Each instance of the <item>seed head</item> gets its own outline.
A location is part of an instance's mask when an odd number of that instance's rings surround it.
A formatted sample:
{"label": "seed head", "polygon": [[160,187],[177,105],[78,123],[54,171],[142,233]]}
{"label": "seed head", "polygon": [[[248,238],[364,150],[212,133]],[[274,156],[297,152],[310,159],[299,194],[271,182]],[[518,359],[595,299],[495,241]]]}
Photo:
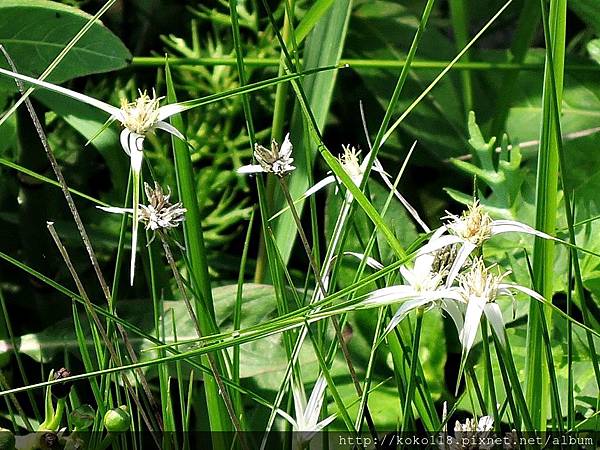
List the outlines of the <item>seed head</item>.
{"label": "seed head", "polygon": [[148,205],[140,205],[139,220],[145,224],[146,230],[167,230],[176,227],[185,220],[185,216],[186,210],[180,202],[173,204],[169,202],[171,192],[164,194],[162,188],[156,182],[153,189],[148,183],[144,183],[144,187],[149,203]]}
{"label": "seed head", "polygon": [[128,102],[125,98],[121,100],[121,110],[123,117],[122,124],[129,130],[140,135],[144,135],[153,129],[158,121],[159,111],[159,103],[163,97],[157,97],[154,89],[151,97],[144,91],[139,91],[139,97],[132,102]]}
{"label": "seed head", "polygon": [[361,152],[354,147],[349,145],[343,145],[342,147],[344,152],[339,158],[340,163],[345,171],[351,178],[355,184],[360,185],[364,172],[359,160],[359,156]]}
{"label": "seed head", "polygon": [[479,201],[475,199],[472,205],[469,206],[467,211],[464,212],[461,217],[451,214],[445,217],[451,221],[446,225],[450,231],[467,241],[477,246],[479,246],[491,237],[492,227],[492,219],[483,209],[479,203]]}
{"label": "seed head", "polygon": [[255,144],[254,156],[256,160],[260,165],[264,172],[271,173],[281,177],[286,175],[295,169],[291,155],[293,147],[289,139],[289,134],[287,134],[281,146],[274,140],[272,140],[271,147],[267,148],[259,144]]}
{"label": "seed head", "polygon": [[57,384],[52,387],[52,394],[58,398],[65,398],[69,393],[72,386],[72,382],[67,379],[71,376],[70,370],[66,368],[61,368],[53,374],[53,380],[64,380],[63,383]]}
{"label": "seed head", "polygon": [[503,279],[509,272],[497,275],[490,273],[490,269],[485,266],[482,258],[476,258],[473,262],[468,272],[460,276],[459,281],[459,285],[463,293],[466,300],[473,297],[485,298],[487,302],[494,302],[498,294],[498,289]]}

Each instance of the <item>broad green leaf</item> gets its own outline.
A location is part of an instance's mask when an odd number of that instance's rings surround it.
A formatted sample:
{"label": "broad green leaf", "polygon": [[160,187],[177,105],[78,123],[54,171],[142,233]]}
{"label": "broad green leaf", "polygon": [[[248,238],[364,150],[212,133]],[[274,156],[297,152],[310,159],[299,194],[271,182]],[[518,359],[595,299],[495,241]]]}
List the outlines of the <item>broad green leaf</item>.
{"label": "broad green leaf", "polygon": [[[0,4],[0,42],[8,51],[20,72],[34,76],[42,73],[69,41],[85,24],[92,17],[78,9],[55,2],[43,0],[3,0]],[[58,83],[80,76],[114,70],[124,67],[132,56],[119,39],[99,21],[87,32],[52,73],[47,81]],[[3,76],[0,82],[0,88],[16,89],[15,83]],[[1,57],[0,66],[9,69],[7,62]]]}

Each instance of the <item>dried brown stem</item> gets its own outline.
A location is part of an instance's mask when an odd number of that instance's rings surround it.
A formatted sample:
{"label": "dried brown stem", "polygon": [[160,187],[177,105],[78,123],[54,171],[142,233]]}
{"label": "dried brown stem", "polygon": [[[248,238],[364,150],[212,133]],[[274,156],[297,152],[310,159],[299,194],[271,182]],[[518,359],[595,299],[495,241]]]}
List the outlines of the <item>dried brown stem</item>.
{"label": "dried brown stem", "polygon": [[[101,321],[96,313],[84,287],[79,277],[67,251],[56,231],[53,222],[47,222],[47,227],[76,285],[77,289],[85,304],[88,314],[92,319],[105,344],[112,359],[120,365],[122,365],[122,362],[111,342]],[[153,427],[126,375],[123,372],[121,375],[123,382],[136,403],[144,421],[151,432],[159,448],[160,444],[158,439],[153,432]],[[158,418],[158,422],[161,429],[160,418]]]}

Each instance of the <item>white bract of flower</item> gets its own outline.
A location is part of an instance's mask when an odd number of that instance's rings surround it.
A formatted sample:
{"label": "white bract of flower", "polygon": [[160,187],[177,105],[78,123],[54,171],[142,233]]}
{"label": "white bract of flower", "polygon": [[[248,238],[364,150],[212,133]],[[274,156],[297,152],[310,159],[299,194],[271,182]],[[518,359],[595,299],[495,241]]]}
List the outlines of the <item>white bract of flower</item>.
{"label": "white bract of flower", "polygon": [[[338,158],[340,165],[356,186],[360,186],[364,177],[371,154],[370,151],[361,163],[360,156],[361,151],[350,145],[342,145],[343,152]],[[420,217],[418,213],[414,208],[394,187],[390,179],[390,175],[386,173],[380,161],[376,157],[372,167],[373,172],[378,173],[388,188],[393,191],[396,197],[425,232],[429,232],[430,230]],[[328,176],[316,183],[305,192],[295,203],[302,201],[327,186],[335,182],[341,183],[333,174]],[[350,191],[346,191],[345,200],[347,204],[352,203],[354,198]],[[271,217],[271,221],[289,209],[289,205]]]}
{"label": "white bract of flower", "polygon": [[137,218],[135,220],[144,224],[146,230],[150,230],[156,232],[167,231],[170,229],[178,227],[180,223],[185,220],[185,214],[187,211],[180,202],[173,204],[169,201],[171,193],[169,188],[167,194],[165,194],[159,184],[155,182],[153,189],[148,183],[144,183],[144,188],[148,201],[148,205],[139,204],[137,214],[134,214],[133,208],[106,207],[98,206],[98,208],[106,212],[124,214],[130,214]]}
{"label": "white bract of flower", "polygon": [[322,430],[336,419],[336,414],[333,414],[322,420],[319,419],[325,396],[325,391],[327,384],[324,374],[320,374],[316,381],[308,401],[306,399],[304,388],[301,383],[296,377],[292,383],[292,391],[294,402],[294,410],[295,418],[281,410],[276,411],[289,422],[292,426],[294,434],[294,448],[303,448],[305,444],[313,438],[315,434]]}
{"label": "white bract of flower", "polygon": [[[360,186],[362,182],[367,166],[369,160],[370,152],[361,163],[359,158],[361,151],[350,145],[342,145],[343,152],[338,158],[340,165],[356,186]],[[303,196],[303,199],[315,193],[324,187],[337,181],[337,179],[334,175],[330,175],[317,183],[306,191]],[[384,170],[380,162],[376,158],[372,170],[378,173],[387,175]],[[350,202],[354,199],[351,193],[347,191],[346,198],[346,202]]]}
{"label": "white bract of flower", "polygon": [[59,93],[87,104],[107,113],[109,122],[116,120],[124,127],[120,135],[120,142],[123,149],[130,158],[133,186],[133,194],[132,209],[133,213],[131,262],[130,266],[131,276],[130,280],[133,285],[137,244],[138,213],[140,182],[140,175],[143,158],[143,145],[146,134],[160,128],[182,140],[186,140],[181,132],[165,121],[170,117],[191,107],[180,104],[174,104],[159,106],[161,98],[157,98],[154,92],[152,97],[140,91],[140,97],[132,102],[122,100],[121,109],[81,93],[47,82],[0,68],[0,74],[11,77],[42,88]]}
{"label": "white bract of flower", "polygon": [[512,290],[520,291],[544,303],[543,297],[531,289],[512,283],[502,282],[509,272],[494,274],[491,268],[486,267],[482,258],[476,258],[472,263],[468,271],[458,276],[458,294],[466,308],[463,327],[459,332],[460,339],[462,346],[461,371],[475,340],[482,316],[485,315],[500,343],[505,346],[505,328],[501,310],[496,301],[500,296],[507,296],[514,300]]}
{"label": "white bract of flower", "polygon": [[294,170],[292,154],[293,146],[287,133],[281,146],[274,140],[272,140],[270,149],[257,143],[255,144],[254,157],[259,164],[251,164],[240,167],[237,171],[240,174],[261,173],[259,172],[272,173],[280,177],[282,177]]}
{"label": "white bract of flower", "polygon": [[[457,304],[461,299],[455,287],[447,288],[443,284],[444,271],[437,272],[432,269],[435,262],[435,255],[426,254],[416,257],[412,268],[401,266],[400,271],[406,284],[390,286],[373,291],[362,301],[358,305],[359,309],[385,306],[391,304],[401,303],[399,307],[382,334],[380,340],[395,328],[412,310],[423,307],[431,308],[437,306],[441,308],[450,316],[458,330],[463,329],[463,321],[462,314]],[[364,255],[354,254],[358,257]]]}
{"label": "white bract of flower", "polygon": [[446,217],[447,223],[436,230],[432,235],[428,243],[419,250],[419,255],[434,252],[446,247],[455,245],[459,246],[454,262],[448,273],[446,285],[451,286],[459,272],[475,249],[479,248],[489,239],[493,236],[504,233],[513,232],[529,234],[545,239],[558,241],[558,239],[520,222],[511,220],[493,220],[483,209],[478,200],[474,199],[473,204],[468,206],[468,210],[460,216],[448,213]]}

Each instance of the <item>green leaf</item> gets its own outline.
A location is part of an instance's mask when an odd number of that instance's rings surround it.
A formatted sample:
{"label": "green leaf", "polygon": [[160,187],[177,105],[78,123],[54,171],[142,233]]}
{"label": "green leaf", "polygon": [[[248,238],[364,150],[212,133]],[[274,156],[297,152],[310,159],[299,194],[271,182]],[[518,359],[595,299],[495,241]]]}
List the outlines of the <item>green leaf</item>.
{"label": "green leaf", "polygon": [[[254,381],[261,389],[276,390],[288,364],[282,334],[276,334],[241,345],[240,354],[240,378],[254,377]],[[19,351],[38,362],[49,363],[55,356],[67,351],[78,356],[79,350],[72,319],[65,319],[38,333],[25,335],[19,338]],[[277,317],[277,305],[273,286],[247,283],[243,287],[241,312],[241,328],[244,329]],[[197,338],[196,331],[183,301],[165,301],[162,316],[164,323],[164,338],[167,343],[174,343],[173,328],[176,327],[178,342]],[[213,289],[212,293],[215,303],[215,310],[219,327],[224,332],[233,331],[233,316],[235,308],[237,283]],[[146,300],[124,302],[120,307],[120,317],[140,328],[149,335],[155,336],[153,312]],[[131,335],[129,339],[135,351],[141,352],[140,361],[148,361],[156,357],[156,352],[150,349],[156,344]],[[317,373],[318,361],[309,345],[301,351],[300,360],[307,373]],[[81,316],[82,324],[88,347],[93,350],[93,343],[87,318]],[[10,341],[0,341],[0,355],[7,354],[12,351]],[[173,365],[171,376],[178,376]],[[183,350],[190,346],[182,345],[178,350]],[[182,373],[187,376],[190,371],[186,370]],[[161,321],[161,333],[163,329]]]}
{"label": "green leaf", "polygon": [[598,4],[596,0],[568,0],[568,7],[574,11],[579,17],[583,21],[595,29],[596,33],[600,33],[600,13],[598,10]]}
{"label": "green leaf", "polygon": [[[408,216],[404,207],[394,198],[391,202],[384,219],[393,233],[405,249],[417,238],[417,232],[414,224]],[[372,226],[369,219],[362,209],[358,208],[353,215],[353,223],[346,225],[352,227],[345,244],[344,251],[363,253],[364,247],[368,241],[371,234]],[[329,188],[326,209],[325,232],[327,239],[331,240],[335,223],[340,213],[343,196],[342,192],[335,193],[335,187]],[[341,269],[337,279],[341,287],[347,287],[353,283],[358,260],[350,257],[345,257],[342,262]],[[379,183],[371,179],[368,185],[370,195],[369,199],[377,211],[381,211],[387,199],[389,191]],[[385,239],[382,233],[378,229],[378,240],[383,264],[398,260],[397,256]],[[375,284],[364,287],[375,289]],[[372,178],[378,176],[372,171]]]}
{"label": "green leaf", "polygon": [[[413,163],[439,166],[439,160],[460,154],[464,146],[463,130],[464,126],[461,93],[453,82],[454,74],[449,74],[438,85],[432,95],[420,103],[409,116],[404,119],[401,126],[402,130],[411,137],[405,141],[409,146],[415,138],[419,143],[419,150],[413,155]],[[376,1],[362,3],[355,12],[349,30],[348,55],[354,58],[373,60],[404,60],[420,21],[408,7],[396,2]],[[355,70],[370,93],[374,100],[366,109],[368,115],[379,106],[383,109],[387,108],[398,76],[397,71],[384,68],[371,68],[367,70]],[[429,25],[425,31],[418,47],[418,57],[436,60],[453,58],[456,47],[441,33]],[[396,112],[404,111],[414,99],[439,73],[439,69],[421,69],[417,71],[411,71],[406,81]],[[395,132],[380,151],[398,155],[401,144]]]}
{"label": "green leaf", "polygon": [[[91,16],[75,8],[44,0],[3,0],[0,4],[0,42],[8,51],[20,72],[29,75],[40,75],[77,32],[84,26]],[[47,81],[59,83],[76,77],[119,69],[126,66],[131,55],[122,42],[108,29],[98,21],[79,41],[50,76]],[[14,82],[9,79],[1,79],[0,89],[16,89]],[[1,57],[0,66],[9,69],[7,62]]]}

